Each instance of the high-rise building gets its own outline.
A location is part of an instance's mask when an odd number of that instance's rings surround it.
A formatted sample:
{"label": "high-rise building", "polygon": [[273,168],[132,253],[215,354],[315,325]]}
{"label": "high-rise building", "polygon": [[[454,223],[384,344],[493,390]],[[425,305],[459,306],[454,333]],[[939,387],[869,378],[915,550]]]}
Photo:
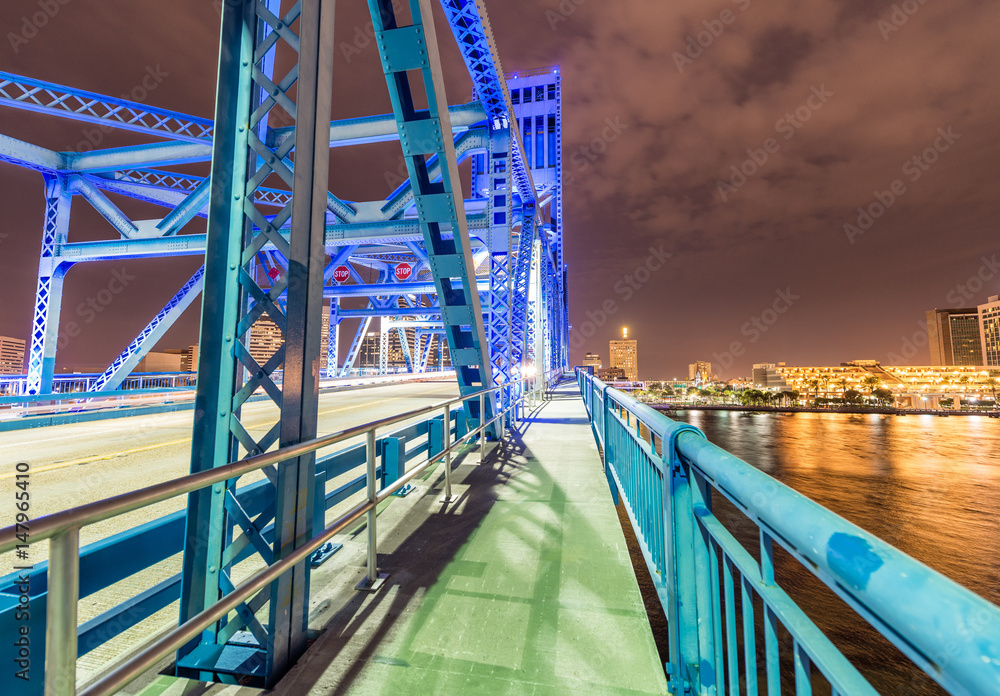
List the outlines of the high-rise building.
{"label": "high-rise building", "polygon": [[[408,346],[414,361],[418,363],[422,358],[422,353],[428,340],[433,340],[427,363],[427,369],[451,366],[448,344],[443,335],[436,335],[429,338],[425,336],[421,341],[420,352],[416,351],[415,338],[415,329],[405,329]],[[361,368],[380,368],[381,343],[381,333],[377,331],[370,331],[363,337],[356,365]],[[388,350],[387,355],[387,367],[391,369],[397,369],[406,367],[405,355],[398,334],[398,330],[394,328],[387,335]]]}
{"label": "high-rise building", "polygon": [[[285,342],[282,332],[266,313],[263,313],[251,327],[249,332],[248,351],[257,363],[263,366]],[[320,369],[325,371],[327,364],[327,349],[329,338],[329,310],[325,306],[322,313],[320,356]]]}
{"label": "high-rise building", "polygon": [[984,360],[983,365],[991,367],[1000,367],[1000,295],[989,296],[987,303],[978,306],[979,326],[981,337],[981,349]]}
{"label": "high-rise building", "polygon": [[931,366],[984,366],[980,321],[980,316],[977,308],[961,308],[959,309],[936,309],[927,311],[926,316]]}
{"label": "high-rise building", "polygon": [[585,357],[582,363],[582,367],[592,367],[596,370],[601,368],[602,366],[601,360],[599,355],[588,352]]}
{"label": "high-rise building", "polygon": [[362,343],[360,347],[357,366],[361,368],[372,368],[377,369],[379,366],[380,344],[380,333],[376,331],[370,331],[362,338]]}
{"label": "high-rise building", "polygon": [[610,368],[619,368],[623,371],[626,380],[633,381],[638,380],[637,355],[637,340],[628,340],[628,329],[623,327],[623,338],[619,340],[611,340],[609,345],[610,359],[609,364]]}
{"label": "high-rise building", "polygon": [[695,381],[706,382],[711,381],[712,373],[711,362],[698,361],[689,365],[689,381]]}
{"label": "high-rise building", "polygon": [[0,336],[0,374],[22,374],[24,370],[24,362],[26,341],[10,337]]}

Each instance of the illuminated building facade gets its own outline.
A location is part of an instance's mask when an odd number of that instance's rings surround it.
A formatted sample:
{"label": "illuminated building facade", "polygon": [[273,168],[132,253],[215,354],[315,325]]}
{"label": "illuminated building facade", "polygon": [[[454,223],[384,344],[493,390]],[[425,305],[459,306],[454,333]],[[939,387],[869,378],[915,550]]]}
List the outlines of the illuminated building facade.
{"label": "illuminated building facade", "polygon": [[628,328],[623,328],[623,338],[619,340],[611,340],[609,345],[610,353],[610,357],[609,368],[620,368],[624,374],[624,378],[630,381],[634,381],[638,379],[637,357],[637,340],[628,340]]}
{"label": "illuminated building facade", "polygon": [[934,309],[926,313],[931,366],[984,366],[979,311],[975,308],[962,308],[960,309]]}
{"label": "illuminated building facade", "polygon": [[876,360],[859,360],[828,367],[807,367],[776,365],[773,372],[787,383],[789,389],[798,391],[802,394],[824,398],[842,397],[847,390],[855,390],[867,396],[873,387],[866,383],[866,378],[873,376],[879,379],[878,388],[889,389],[899,403],[913,407],[936,407],[942,398],[963,399],[969,401],[992,398],[991,388],[986,382],[991,376],[991,371],[981,366],[883,366]]}
{"label": "illuminated building facade", "polygon": [[[248,352],[258,364],[263,367],[267,362],[284,343],[283,333],[266,313],[260,316],[252,326],[249,333]],[[320,369],[325,371],[327,363],[327,349],[329,338],[329,310],[325,307],[322,314],[320,358]]]}
{"label": "illuminated building facade", "polygon": [[981,336],[981,348],[985,366],[994,367],[1000,367],[1000,296],[991,296],[987,303],[979,306],[978,311]]}
{"label": "illuminated building facade", "polygon": [[711,381],[712,375],[712,368],[710,362],[698,361],[689,365],[689,375],[688,379],[692,382],[699,381],[703,383],[706,382]]}
{"label": "illuminated building facade", "polygon": [[14,374],[21,375],[24,371],[24,359],[25,355],[26,341],[10,337],[0,336],[0,374]]}

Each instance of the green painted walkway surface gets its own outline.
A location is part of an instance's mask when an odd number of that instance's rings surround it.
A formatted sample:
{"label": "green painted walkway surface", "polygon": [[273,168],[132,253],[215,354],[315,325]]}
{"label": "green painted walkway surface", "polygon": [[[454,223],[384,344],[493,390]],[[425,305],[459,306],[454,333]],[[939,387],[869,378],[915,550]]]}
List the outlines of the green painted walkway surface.
{"label": "green painted walkway surface", "polygon": [[[450,506],[440,504],[442,471],[440,466],[410,497],[400,499],[379,515],[380,566],[390,574],[384,588],[374,593],[356,593],[352,587],[363,574],[364,529],[346,542],[352,564],[314,572],[311,624],[322,631],[313,646],[272,693],[290,696],[309,694],[419,695],[516,694],[666,694],[666,684],[618,518],[609,493],[587,417],[575,383],[565,383],[523,424],[518,433],[481,465],[474,450],[454,467],[454,491],[461,498]],[[319,591],[327,571],[339,589]],[[261,693],[250,689],[229,686],[227,693]]]}

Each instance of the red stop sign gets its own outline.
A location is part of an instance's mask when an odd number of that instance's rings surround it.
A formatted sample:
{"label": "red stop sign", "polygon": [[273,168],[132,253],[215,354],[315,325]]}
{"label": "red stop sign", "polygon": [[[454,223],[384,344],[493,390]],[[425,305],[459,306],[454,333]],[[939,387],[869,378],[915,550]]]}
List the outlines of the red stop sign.
{"label": "red stop sign", "polygon": [[395,276],[398,281],[405,281],[412,275],[412,266],[408,263],[399,263],[395,268]]}
{"label": "red stop sign", "polygon": [[349,270],[346,266],[342,265],[334,269],[333,277],[336,282],[341,283],[347,280],[350,276]]}

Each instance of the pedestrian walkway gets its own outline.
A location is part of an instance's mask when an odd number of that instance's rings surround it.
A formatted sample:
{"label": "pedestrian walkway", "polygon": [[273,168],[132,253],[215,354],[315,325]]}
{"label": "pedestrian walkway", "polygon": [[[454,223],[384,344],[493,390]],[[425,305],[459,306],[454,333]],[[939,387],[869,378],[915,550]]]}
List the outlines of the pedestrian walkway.
{"label": "pedestrian walkway", "polygon": [[[442,505],[443,471],[440,466],[409,496],[395,501],[379,515],[379,565],[389,576],[383,588],[371,594],[352,589],[364,573],[364,525],[343,541],[348,555],[313,572],[310,624],[319,632],[308,652],[272,692],[284,696],[351,694],[395,696],[402,694],[575,694],[666,694],[665,678],[583,404],[574,382],[565,382],[481,465],[475,449],[454,464],[453,483],[457,502]],[[182,683],[161,677],[145,693],[186,693]],[[262,693],[254,689],[216,685],[210,693],[241,694]]]}

